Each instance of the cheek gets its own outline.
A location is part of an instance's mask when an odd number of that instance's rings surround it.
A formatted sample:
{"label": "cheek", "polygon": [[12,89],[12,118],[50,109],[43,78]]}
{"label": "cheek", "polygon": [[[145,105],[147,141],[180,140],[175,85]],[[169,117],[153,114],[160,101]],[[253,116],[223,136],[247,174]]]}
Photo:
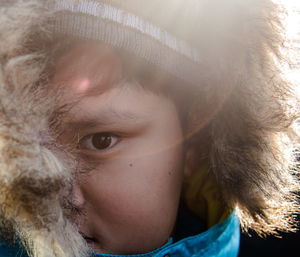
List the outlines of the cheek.
{"label": "cheek", "polygon": [[[90,202],[93,207],[93,212],[104,226],[108,227],[112,234],[122,234],[122,228],[125,234],[135,233],[147,237],[155,234],[160,240],[159,235],[167,238],[171,233],[176,218],[177,210],[181,188],[182,176],[181,157],[182,155],[181,148],[178,148],[158,154],[137,159],[123,159],[112,161],[105,165],[105,170],[101,170],[101,167],[93,171],[88,180],[85,193]],[[118,232],[114,233],[115,228]]]}

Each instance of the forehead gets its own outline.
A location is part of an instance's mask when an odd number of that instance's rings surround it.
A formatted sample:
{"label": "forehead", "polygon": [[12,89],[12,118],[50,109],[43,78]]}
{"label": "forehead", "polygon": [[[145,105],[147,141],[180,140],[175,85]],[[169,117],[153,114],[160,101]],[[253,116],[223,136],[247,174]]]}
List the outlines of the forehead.
{"label": "forehead", "polygon": [[[135,68],[141,72],[142,68],[136,66],[141,62],[131,63],[124,63],[124,58],[120,57],[120,52],[103,44],[99,43],[82,42],[76,44],[58,59],[54,75],[54,84],[62,89],[64,103],[68,103],[72,104],[72,114],[76,114],[76,120],[85,119],[88,117],[92,120],[102,117],[103,120],[112,120],[112,118],[106,119],[108,114],[116,120],[125,118],[132,121],[133,118],[150,117],[155,113],[159,112],[159,108],[170,108],[170,101],[160,94],[155,94],[141,86],[141,84],[135,81],[128,80],[128,75],[129,65],[131,69]],[[163,80],[150,82],[153,84],[161,85]],[[160,78],[159,74],[155,74],[155,78]],[[151,73],[148,69],[146,72]]]}
{"label": "forehead", "polygon": [[58,60],[55,69],[54,84],[58,84],[66,89],[69,95],[84,95],[93,94],[97,91],[104,91],[120,83],[123,77],[123,70],[121,60],[114,50],[105,45],[98,43],[78,43],[69,50],[64,53]]}
{"label": "forehead", "polygon": [[142,58],[120,49],[98,42],[84,41],[76,42],[71,42],[71,46],[67,50],[63,50],[63,54],[59,53],[54,70],[54,81],[65,86],[72,84],[74,92],[88,94],[92,95],[98,92],[102,92],[119,84],[123,80],[131,80],[138,81],[142,87],[155,93],[167,95],[171,94],[184,93],[193,88],[191,87],[186,87],[184,82],[155,65],[148,62]]}

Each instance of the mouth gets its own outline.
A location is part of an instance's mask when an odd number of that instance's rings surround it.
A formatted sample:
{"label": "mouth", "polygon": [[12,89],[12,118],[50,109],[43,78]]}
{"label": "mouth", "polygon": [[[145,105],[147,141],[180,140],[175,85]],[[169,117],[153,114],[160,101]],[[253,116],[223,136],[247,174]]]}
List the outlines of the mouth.
{"label": "mouth", "polygon": [[80,232],[81,235],[86,242],[89,247],[94,247],[96,243],[96,239],[92,237],[86,235]]}

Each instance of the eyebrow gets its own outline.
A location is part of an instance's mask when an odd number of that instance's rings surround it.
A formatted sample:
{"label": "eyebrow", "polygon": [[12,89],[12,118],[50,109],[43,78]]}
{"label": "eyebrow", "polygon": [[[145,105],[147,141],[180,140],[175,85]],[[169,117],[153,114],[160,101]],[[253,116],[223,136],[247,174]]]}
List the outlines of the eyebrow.
{"label": "eyebrow", "polygon": [[119,126],[125,124],[121,122],[132,122],[136,123],[142,119],[143,117],[139,115],[128,110],[117,109],[113,108],[109,108],[101,111],[96,111],[88,113],[85,114],[85,117],[72,121],[66,123],[67,126],[72,128],[72,130],[81,130],[89,128],[90,129],[101,126],[105,127],[106,126]]}

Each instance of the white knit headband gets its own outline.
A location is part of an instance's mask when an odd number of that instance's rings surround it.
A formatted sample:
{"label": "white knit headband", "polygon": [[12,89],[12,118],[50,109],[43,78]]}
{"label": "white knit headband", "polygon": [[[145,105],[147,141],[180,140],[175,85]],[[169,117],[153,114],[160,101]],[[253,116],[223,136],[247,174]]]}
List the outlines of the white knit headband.
{"label": "white knit headband", "polygon": [[56,21],[55,28],[57,33],[69,34],[83,38],[99,40],[117,47],[124,48],[146,59],[152,63],[158,65],[184,79],[194,83],[197,81],[198,68],[196,67],[200,62],[200,58],[196,49],[193,48],[183,41],[178,39],[166,31],[134,14],[110,5],[94,0],[85,0],[81,1],[75,0],[61,0],[55,2],[54,10],[62,13]]}
{"label": "white knit headband", "polygon": [[109,5],[99,2],[90,0],[82,1],[74,3],[74,1],[70,0],[57,1],[55,5],[55,10],[62,10],[69,11],[75,13],[80,13],[94,16],[102,19],[106,19],[120,24],[121,25],[130,27],[139,31],[147,35],[152,37],[167,46],[183,55],[188,57],[194,61],[199,63],[200,59],[196,51],[192,48],[185,42],[177,39],[169,33],[154,25],[149,22],[144,20],[137,16],[133,14]]}

